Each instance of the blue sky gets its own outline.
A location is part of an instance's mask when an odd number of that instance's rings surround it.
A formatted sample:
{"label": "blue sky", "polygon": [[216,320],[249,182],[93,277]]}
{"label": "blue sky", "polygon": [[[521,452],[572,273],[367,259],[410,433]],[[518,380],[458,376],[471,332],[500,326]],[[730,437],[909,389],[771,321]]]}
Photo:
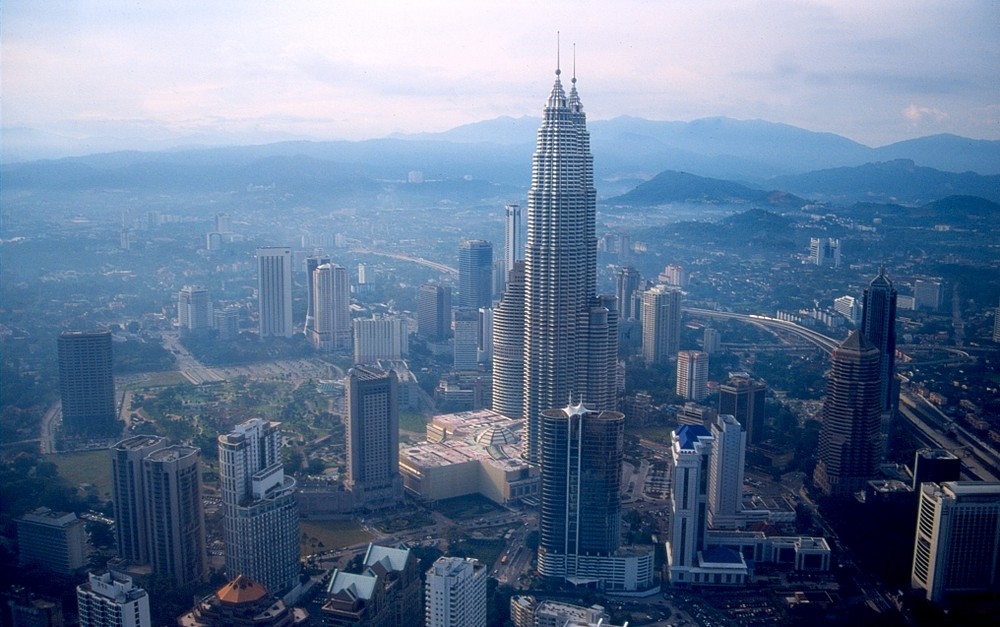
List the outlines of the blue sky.
{"label": "blue sky", "polygon": [[131,141],[201,138],[207,141],[243,143],[294,137],[317,139],[363,139],[398,132],[438,131],[498,116],[538,116],[551,84],[556,60],[556,31],[561,31],[562,69],[570,73],[574,42],[580,93],[591,120],[629,115],[661,120],[688,120],[717,115],[782,122],[817,131],[834,132],[872,146],[940,132],[1000,140],[1000,1],[925,2],[920,0],[706,1],[524,2],[409,1],[245,2],[5,0],[0,6],[3,129],[29,128],[77,139],[101,135]]}

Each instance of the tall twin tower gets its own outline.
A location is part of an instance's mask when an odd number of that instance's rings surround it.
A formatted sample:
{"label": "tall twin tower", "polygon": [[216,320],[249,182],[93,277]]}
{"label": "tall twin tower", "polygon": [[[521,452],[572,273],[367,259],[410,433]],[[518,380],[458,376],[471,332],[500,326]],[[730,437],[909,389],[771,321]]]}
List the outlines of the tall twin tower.
{"label": "tall twin tower", "polygon": [[528,203],[527,234],[523,285],[517,280],[504,294],[502,306],[516,318],[523,310],[523,326],[515,324],[504,325],[515,333],[523,333],[523,368],[507,368],[509,381],[501,381],[495,388],[495,406],[515,406],[520,399],[527,427],[523,456],[531,463],[540,463],[541,413],[581,402],[591,411],[614,410],[616,401],[617,333],[618,316],[613,296],[596,296],[596,236],[595,229],[596,191],[593,178],[593,160],[583,107],[577,92],[575,75],[567,97],[557,68],[555,82],[545,106],[543,120],[538,131]]}

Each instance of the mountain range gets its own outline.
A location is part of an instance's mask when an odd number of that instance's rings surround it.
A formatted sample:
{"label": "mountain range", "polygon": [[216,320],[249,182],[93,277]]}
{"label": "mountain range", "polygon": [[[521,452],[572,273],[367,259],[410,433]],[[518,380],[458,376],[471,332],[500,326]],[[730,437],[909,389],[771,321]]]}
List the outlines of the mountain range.
{"label": "mountain range", "polygon": [[[863,200],[918,205],[953,195],[970,195],[1000,202],[1000,141],[937,135],[871,148],[840,136],[757,120],[709,118],[687,122],[662,122],[626,117],[589,122],[598,194],[609,203],[647,205],[678,201],[750,203],[775,209],[816,200],[847,204]],[[273,185],[284,190],[357,199],[391,186],[394,198],[425,203],[431,186],[450,200],[465,203],[523,198],[530,180],[531,160],[539,119],[503,118],[462,126],[442,133],[399,136],[356,142],[286,141],[263,145],[112,152],[79,157],[3,164],[4,190],[35,188],[53,190],[106,189],[226,191]],[[420,172],[426,188],[404,183],[412,171]]]}

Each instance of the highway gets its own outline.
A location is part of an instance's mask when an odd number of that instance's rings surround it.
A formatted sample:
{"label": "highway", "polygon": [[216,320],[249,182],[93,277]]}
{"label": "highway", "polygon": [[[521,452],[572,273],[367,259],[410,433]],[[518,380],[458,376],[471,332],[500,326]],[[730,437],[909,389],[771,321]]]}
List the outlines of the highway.
{"label": "highway", "polygon": [[[980,480],[997,481],[1000,476],[1000,452],[956,423],[926,400],[904,388],[900,391],[899,415],[906,418],[914,433],[925,443],[932,447],[965,452],[962,456],[965,473]],[[743,321],[773,331],[784,331],[797,335],[829,354],[841,342],[795,323],[757,314],[743,314],[688,307],[682,310],[692,315],[711,318]],[[963,357],[971,358],[964,350],[951,348],[942,348],[957,358]]]}
{"label": "highway", "polygon": [[396,253],[374,250],[366,248],[355,248],[350,252],[369,254],[383,256],[414,263],[454,276],[458,277],[458,269],[450,266],[418,257],[402,253]]}

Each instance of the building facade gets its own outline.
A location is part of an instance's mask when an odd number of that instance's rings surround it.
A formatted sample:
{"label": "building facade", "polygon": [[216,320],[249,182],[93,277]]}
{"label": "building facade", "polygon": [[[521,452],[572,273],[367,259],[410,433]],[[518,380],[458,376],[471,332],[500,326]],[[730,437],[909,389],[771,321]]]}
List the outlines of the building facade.
{"label": "building facade", "polygon": [[643,356],[647,364],[662,364],[675,357],[680,346],[681,291],[662,285],[658,285],[643,293],[641,308]]}
{"label": "building facade", "polygon": [[528,195],[528,219],[526,256],[524,360],[525,364],[525,415],[528,425],[524,456],[534,464],[540,459],[540,423],[542,411],[563,406],[571,398],[597,411],[614,410],[617,398],[617,312],[613,298],[596,299],[596,263],[597,241],[595,231],[596,193],[586,116],[576,88],[575,75],[568,97],[564,91],[557,68],[554,85],[545,106],[533,157],[532,180]]}
{"label": "building facade", "polygon": [[996,591],[1000,590],[1000,482],[957,481],[940,483],[923,483],[920,488],[917,522],[910,586],[921,591],[929,601],[939,604],[946,604],[951,594]]}
{"label": "building facade", "polygon": [[475,309],[492,306],[493,282],[493,247],[490,242],[483,240],[465,240],[460,243],[458,258],[459,282],[458,307]]}
{"label": "building facade", "polygon": [[898,397],[898,389],[895,379],[896,317],[897,294],[886,274],[884,268],[880,268],[878,276],[874,278],[864,292],[862,309],[861,332],[880,352],[879,376],[881,385],[881,406],[883,412],[891,413],[895,411]]}
{"label": "building facade", "polygon": [[732,529],[742,526],[742,510],[745,457],[747,435],[740,423],[733,415],[720,413],[710,430],[713,440],[713,444],[710,458],[708,490],[708,525],[714,529]]}
{"label": "building facade", "polygon": [[85,523],[72,512],[56,512],[41,506],[17,519],[18,561],[20,565],[36,565],[52,572],[68,575],[85,566],[87,556]]}
{"label": "building facade", "polygon": [[766,401],[767,387],[764,381],[753,379],[748,375],[730,373],[729,381],[719,386],[719,414],[726,414],[733,415],[739,422],[746,433],[747,445],[763,443],[766,436]]}
{"label": "building facade", "polygon": [[352,349],[353,331],[350,310],[350,282],[347,269],[332,263],[325,263],[316,267],[311,276],[311,289],[313,309],[312,325],[307,337],[315,349],[327,351],[348,351]]}
{"label": "building facade", "polygon": [[185,286],[178,292],[178,319],[179,327],[182,332],[210,329],[213,321],[211,304],[208,290],[201,286]]}
{"label": "building facade", "polygon": [[258,280],[258,299],[259,333],[260,337],[291,337],[293,331],[292,308],[292,253],[289,247],[262,247],[256,249]]}
{"label": "building facade", "polygon": [[621,267],[616,276],[616,296],[618,304],[619,314],[620,321],[634,320],[641,316],[636,305],[638,289],[640,285],[641,277],[637,269],[631,266]]}
{"label": "building facade", "polygon": [[854,331],[833,351],[832,364],[822,409],[822,422],[817,453],[817,463],[813,477],[815,483],[825,494],[833,496],[847,496],[866,487],[867,483],[876,473],[882,450],[881,426],[882,404],[880,374],[881,352],[858,331]]}
{"label": "building facade", "polygon": [[454,310],[453,368],[459,371],[477,370],[478,362],[478,351],[479,319],[478,310],[459,307]]}
{"label": "building facade", "polygon": [[306,284],[307,288],[306,317],[304,327],[304,333],[308,339],[314,326],[315,289],[313,281],[313,272],[321,265],[331,263],[331,259],[327,256],[320,254],[314,254],[307,257],[305,261],[306,267]]}
{"label": "building facade", "polygon": [[701,401],[708,395],[708,377],[709,357],[708,353],[701,351],[679,351],[677,355],[677,370],[676,393],[686,400]]}
{"label": "building facade", "polygon": [[523,417],[524,407],[524,338],[525,320],[524,297],[524,261],[517,261],[508,276],[503,295],[493,311],[493,385],[492,408],[505,416],[512,418]]}
{"label": "building facade", "polygon": [[108,572],[100,575],[90,573],[87,582],[77,587],[78,618],[80,627],[151,627],[149,598],[145,590],[134,585],[129,576]]}
{"label": "building facade", "polygon": [[107,330],[62,332],[58,338],[58,357],[59,385],[63,428],[68,435],[83,437],[107,437],[119,431],[113,370],[112,333]]}
{"label": "building facade", "polygon": [[408,354],[409,334],[406,320],[398,317],[386,317],[374,318],[353,318],[354,340],[354,362],[358,364],[369,364],[384,360],[394,361],[402,359]]}
{"label": "building facade", "polygon": [[237,425],[233,431],[218,437],[220,483],[222,495],[226,571],[230,576],[245,575],[278,595],[296,585],[299,572],[299,554],[298,509],[295,497],[295,479],[285,476],[280,455],[280,423],[255,418]]}
{"label": "building facade", "polygon": [[450,335],[451,315],[452,307],[451,287],[427,283],[421,286],[418,294],[417,313],[417,333],[429,341],[436,342],[444,340]]}
{"label": "building facade", "polygon": [[143,460],[153,452],[161,450],[167,446],[166,438],[146,434],[125,439],[110,448],[112,487],[112,499],[114,507],[116,543],[120,559],[133,564],[148,564],[150,560],[146,489],[143,471]]}
{"label": "building facade", "polygon": [[444,556],[435,561],[427,572],[425,587],[425,627],[485,627],[487,623],[487,575],[486,568],[475,559]]}
{"label": "building facade", "polygon": [[402,499],[402,478],[399,472],[399,419],[398,384],[396,373],[359,365],[349,370],[345,382],[347,413],[346,427],[347,447],[347,487],[353,492],[355,504],[370,507],[392,507]]}
{"label": "building facade", "polygon": [[171,577],[179,587],[202,581],[206,575],[206,547],[204,517],[202,501],[200,451],[196,447],[172,446],[149,453],[143,460],[143,479],[145,484],[146,514],[148,529],[149,558],[154,572]]}

